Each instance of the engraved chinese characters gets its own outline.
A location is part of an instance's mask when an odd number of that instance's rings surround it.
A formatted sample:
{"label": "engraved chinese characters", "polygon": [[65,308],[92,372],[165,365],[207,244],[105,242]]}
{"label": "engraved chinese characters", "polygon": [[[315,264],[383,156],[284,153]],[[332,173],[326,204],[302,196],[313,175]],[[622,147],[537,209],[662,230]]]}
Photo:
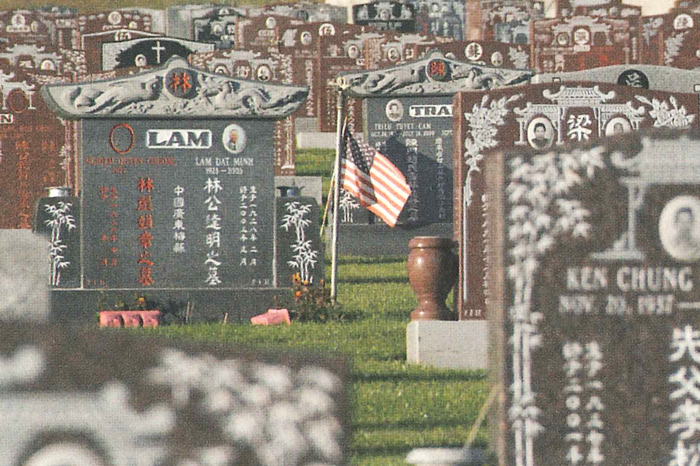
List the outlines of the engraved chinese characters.
{"label": "engraved chinese characters", "polygon": [[82,119],[81,187],[82,201],[83,280],[80,288],[172,290],[226,290],[273,286],[274,223],[273,170],[272,148],[275,120],[288,116],[299,107],[307,92],[303,88],[238,80],[192,68],[180,59],[171,59],[165,67],[126,78],[96,83],[44,86],[43,95],[60,114]]}
{"label": "engraved chinese characters", "polygon": [[[232,125],[218,121],[175,124],[155,120],[116,124],[112,121],[89,120],[84,123],[86,134],[95,134],[85,140],[83,171],[83,202],[85,218],[90,218],[92,232],[87,231],[84,240],[91,257],[84,262],[88,286],[192,287],[225,287],[272,283],[272,248],[272,232],[272,191],[268,184],[272,177],[272,159],[263,157],[265,142],[271,141],[273,122],[240,122]],[[133,141],[121,142],[133,133]]]}
{"label": "engraved chinese characters", "polygon": [[700,302],[698,241],[700,237],[700,178],[696,175],[700,160],[696,134],[668,136],[628,135],[603,144],[543,153],[506,152],[485,159],[487,194],[489,313],[494,323],[495,375],[502,385],[505,403],[499,406],[497,422],[504,427],[493,439],[503,464],[526,465],[613,464],[691,464],[700,458],[697,448],[700,432],[697,416],[700,352]]}
{"label": "engraved chinese characters", "polygon": [[692,94],[657,92],[638,87],[575,82],[574,83],[539,85],[480,93],[463,93],[455,101],[456,128],[455,143],[462,160],[455,164],[455,229],[460,242],[460,274],[458,306],[462,318],[483,318],[486,295],[486,284],[484,280],[483,204],[482,195],[485,189],[480,172],[484,160],[497,149],[512,146],[541,151],[553,150],[565,144],[593,141],[602,137],[618,135],[647,128],[666,128],[687,129],[697,124],[697,96]]}

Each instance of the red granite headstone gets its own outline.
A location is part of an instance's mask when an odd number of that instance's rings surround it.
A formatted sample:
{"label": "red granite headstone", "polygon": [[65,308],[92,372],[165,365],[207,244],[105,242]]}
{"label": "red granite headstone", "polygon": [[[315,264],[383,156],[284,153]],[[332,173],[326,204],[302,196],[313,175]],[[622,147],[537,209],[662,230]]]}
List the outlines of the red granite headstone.
{"label": "red granite headstone", "polygon": [[636,19],[582,16],[567,18],[543,19],[532,22],[534,37],[531,45],[532,67],[541,72],[559,72],[574,71],[610,65],[639,63],[640,59],[638,28],[633,27],[637,23]]}
{"label": "red granite headstone", "polygon": [[31,229],[35,203],[45,194],[45,187],[71,185],[74,181],[71,171],[75,168],[74,155],[63,124],[47,107],[38,91],[39,83],[29,75],[16,68],[3,68],[2,104],[0,111],[0,179],[5,189],[0,201],[0,228],[11,229],[18,228]]}
{"label": "red granite headstone", "polygon": [[455,97],[454,118],[455,129],[454,182],[455,234],[460,244],[460,278],[457,305],[461,319],[484,319],[486,284],[484,280],[484,210],[483,195],[485,191],[484,181],[480,173],[483,158],[491,157],[494,152],[512,147],[530,148],[545,152],[565,144],[592,141],[603,137],[650,128],[689,128],[698,125],[698,95],[650,91],[645,89],[607,84],[573,82],[562,84],[531,85],[525,88],[514,87],[486,92],[462,92]]}

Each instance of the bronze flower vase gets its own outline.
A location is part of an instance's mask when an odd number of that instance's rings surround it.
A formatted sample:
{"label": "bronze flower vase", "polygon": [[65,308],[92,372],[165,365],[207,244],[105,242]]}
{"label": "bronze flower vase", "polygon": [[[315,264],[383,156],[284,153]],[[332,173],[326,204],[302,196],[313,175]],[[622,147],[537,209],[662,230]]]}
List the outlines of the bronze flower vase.
{"label": "bronze flower vase", "polygon": [[458,261],[452,250],[454,243],[453,239],[431,236],[419,236],[409,240],[409,250],[407,268],[409,281],[417,297],[419,303],[417,308],[410,314],[412,320],[451,320],[451,311],[445,304],[446,297],[454,285],[458,272]]}

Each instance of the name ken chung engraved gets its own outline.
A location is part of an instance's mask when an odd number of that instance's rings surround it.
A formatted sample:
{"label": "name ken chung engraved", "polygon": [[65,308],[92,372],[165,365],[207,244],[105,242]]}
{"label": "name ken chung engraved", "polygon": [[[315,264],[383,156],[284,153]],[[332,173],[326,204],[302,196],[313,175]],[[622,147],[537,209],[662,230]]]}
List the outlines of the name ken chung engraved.
{"label": "name ken chung engraved", "polygon": [[568,291],[579,292],[598,292],[594,294],[572,294],[559,297],[559,313],[576,315],[589,314],[621,315],[671,315],[675,305],[681,308],[700,308],[700,303],[676,302],[677,298],[694,291],[694,272],[692,267],[649,267],[621,266],[616,268],[588,266],[567,268],[566,279],[566,287]]}

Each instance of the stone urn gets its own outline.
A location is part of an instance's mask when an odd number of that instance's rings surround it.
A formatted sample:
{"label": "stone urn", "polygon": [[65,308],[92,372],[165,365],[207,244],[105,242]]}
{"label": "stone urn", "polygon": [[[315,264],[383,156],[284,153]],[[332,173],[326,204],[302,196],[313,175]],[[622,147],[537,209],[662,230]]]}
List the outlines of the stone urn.
{"label": "stone urn", "polygon": [[407,268],[409,281],[416,294],[419,303],[417,308],[410,314],[412,320],[451,320],[451,311],[445,304],[446,297],[454,285],[458,272],[458,265],[456,256],[452,253],[453,239],[431,236],[419,236],[409,240],[409,250]]}

